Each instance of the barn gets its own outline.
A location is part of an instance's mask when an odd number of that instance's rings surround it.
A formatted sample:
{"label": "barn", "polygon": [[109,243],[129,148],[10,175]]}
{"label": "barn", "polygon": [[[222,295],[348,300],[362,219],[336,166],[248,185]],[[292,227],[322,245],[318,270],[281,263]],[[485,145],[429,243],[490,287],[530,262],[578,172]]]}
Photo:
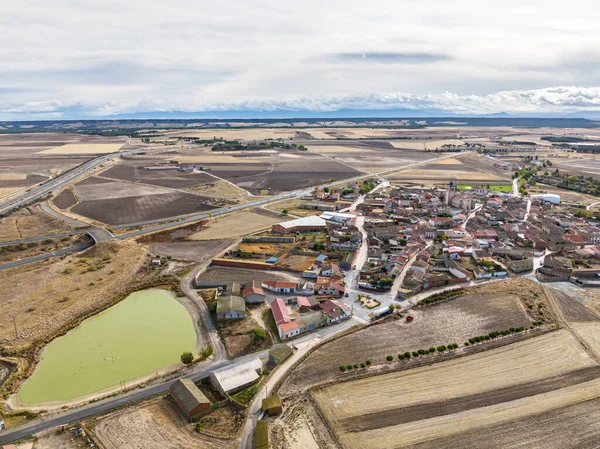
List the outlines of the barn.
{"label": "barn", "polygon": [[191,379],[179,379],[174,382],[170,388],[170,392],[171,396],[175,401],[187,417],[187,418],[191,420],[201,415],[205,411],[210,409],[211,403]]}

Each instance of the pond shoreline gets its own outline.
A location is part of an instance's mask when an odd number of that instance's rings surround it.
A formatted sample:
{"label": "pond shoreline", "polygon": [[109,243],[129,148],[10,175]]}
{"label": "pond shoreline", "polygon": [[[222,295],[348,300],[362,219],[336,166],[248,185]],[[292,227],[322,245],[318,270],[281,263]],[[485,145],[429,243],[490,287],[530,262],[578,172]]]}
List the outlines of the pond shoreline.
{"label": "pond shoreline", "polygon": [[[171,299],[176,299],[177,309],[172,310],[170,317],[177,320],[185,319],[183,313],[192,321],[192,328],[186,327],[187,331],[176,331],[172,336],[180,335],[174,338],[183,338],[187,339],[189,345],[189,340],[193,327],[194,344],[195,352],[202,347],[203,340],[200,327],[198,324],[199,312],[191,300],[186,296],[178,296],[179,291],[173,291],[172,285],[160,285],[147,288],[137,289],[124,295],[120,295],[123,300],[131,298],[134,303],[128,307],[122,308],[110,317],[110,322],[104,322],[102,326],[99,322],[91,323],[93,329],[87,328],[86,343],[83,343],[83,348],[77,343],[81,340],[76,339],[66,343],[72,350],[76,350],[85,357],[86,353],[89,358],[88,366],[91,370],[88,377],[80,380],[79,390],[83,389],[90,384],[92,389],[94,383],[102,382],[107,377],[98,377],[98,369],[102,370],[107,369],[107,376],[115,381],[116,376],[120,376],[120,369],[124,374],[128,371],[137,371],[145,369],[134,362],[130,351],[134,351],[134,357],[137,356],[138,347],[143,351],[148,351],[149,346],[157,351],[147,353],[148,357],[142,359],[146,364],[146,368],[153,363],[152,359],[161,364],[165,357],[173,359],[172,353],[167,342],[172,341],[169,339],[163,339],[157,335],[164,335],[171,330],[169,322],[161,320],[160,310],[155,307],[165,307],[170,311],[170,306],[166,303],[162,302],[164,298],[157,297],[144,299],[134,296],[136,293],[157,291],[161,290],[168,293]],[[34,402],[30,404],[24,404],[21,400],[20,395],[23,387],[21,386],[18,392],[12,395],[6,403],[10,408],[16,411],[25,410],[36,411],[62,408],[89,402],[124,390],[118,383],[112,386],[103,388],[96,391],[76,397],[63,400]],[[95,337],[91,336],[89,332],[93,333],[96,326],[100,326],[99,330],[105,334],[110,335],[112,323],[116,319],[118,324],[121,317],[126,318],[125,322],[121,321],[121,331],[131,332],[132,346],[126,345],[121,348],[121,341],[117,339],[98,340],[98,350],[105,351],[105,355],[104,360],[112,360],[111,354],[116,350],[116,354],[120,354],[115,363],[120,364],[115,366],[110,362],[104,362],[97,357],[96,342]],[[51,379],[59,375],[69,375],[71,369],[69,364],[73,364],[78,362],[78,360],[70,360],[70,353],[63,348],[57,352],[56,346],[50,357],[54,357],[50,363],[45,365],[44,374]],[[181,362],[179,361],[154,369],[146,374],[136,375],[125,381],[125,385],[124,389],[130,389],[140,384],[145,383],[152,379],[159,378],[171,373],[181,370],[185,367]],[[76,330],[86,320],[97,316],[108,311],[112,308],[120,305],[123,301],[119,301],[106,308],[105,308],[92,316],[80,321],[78,325],[73,327],[70,331],[61,334],[60,337],[63,338],[71,332]],[[42,347],[36,355],[36,363],[31,372],[30,376],[23,381],[23,385],[36,373],[39,368],[40,357],[42,353],[51,343]],[[148,338],[150,342],[146,348],[140,339],[144,334],[141,332],[150,332]],[[139,308],[144,301],[153,301],[153,308]],[[135,321],[138,309],[142,315],[146,320],[150,319],[150,322],[140,321]],[[159,330],[162,326],[162,331],[158,330],[158,334],[153,333],[154,325],[148,323],[155,323]],[[129,330],[127,323],[135,322],[133,328]],[[40,389],[40,381],[38,378],[35,388]],[[175,329],[184,329],[179,323]],[[69,389],[62,384],[63,388],[63,393]],[[90,342],[94,342],[94,346],[87,346]],[[142,326],[136,330],[135,325]],[[28,395],[34,394],[30,389]],[[52,385],[51,380],[45,380]],[[154,345],[151,343],[154,337]],[[179,306],[183,306],[184,311]],[[84,358],[82,363],[86,363]],[[78,391],[76,386],[74,391]],[[121,336],[120,338],[128,338]],[[140,353],[142,357],[144,353]],[[56,341],[56,338],[51,341]]]}

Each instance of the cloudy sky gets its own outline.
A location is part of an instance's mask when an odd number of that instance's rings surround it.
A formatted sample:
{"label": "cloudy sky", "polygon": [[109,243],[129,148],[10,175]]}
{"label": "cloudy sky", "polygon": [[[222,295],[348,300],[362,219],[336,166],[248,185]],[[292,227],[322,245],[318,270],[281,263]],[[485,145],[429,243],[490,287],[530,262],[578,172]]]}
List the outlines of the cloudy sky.
{"label": "cloudy sky", "polygon": [[555,0],[505,0],[501,2],[465,0],[419,2],[414,0],[302,0],[218,0],[23,0],[1,3],[0,18],[0,119],[99,117],[118,114],[154,111],[283,111],[284,116],[293,116],[293,111],[377,110],[402,109],[466,114],[509,113],[563,113],[600,110],[600,21],[596,2],[581,0],[562,2]]}

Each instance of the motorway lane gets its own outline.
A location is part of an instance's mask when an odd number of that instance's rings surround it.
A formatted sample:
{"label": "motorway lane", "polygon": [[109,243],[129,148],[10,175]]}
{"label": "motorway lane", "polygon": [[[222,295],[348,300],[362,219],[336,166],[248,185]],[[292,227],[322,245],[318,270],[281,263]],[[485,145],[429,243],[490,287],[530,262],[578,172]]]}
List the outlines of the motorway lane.
{"label": "motorway lane", "polygon": [[[120,406],[166,392],[174,379],[182,376],[189,377],[193,380],[198,380],[207,376],[209,372],[218,367],[232,365],[248,357],[244,356],[231,361],[220,359],[213,362],[206,367],[197,365],[191,372],[187,371],[172,377],[167,380],[161,380],[159,384],[148,386],[144,388],[100,401],[65,412],[35,420],[29,424],[10,430],[4,431],[0,436],[0,444],[5,444],[47,429],[70,423],[99,413],[103,413]],[[227,208],[211,211],[213,216],[247,208],[254,207],[294,196],[300,196],[312,191],[314,188],[282,194],[278,196]],[[376,173],[367,174],[326,184],[325,186],[331,186],[344,182],[351,182],[369,178],[428,163],[433,161],[457,156],[467,152],[464,152],[431,159],[399,168],[395,167]],[[148,229],[136,231],[116,237],[123,239],[194,222],[209,216],[207,212],[175,223],[168,223]],[[17,265],[28,262],[23,261],[11,262]],[[50,253],[47,257],[52,257],[58,254]]]}
{"label": "motorway lane", "polygon": [[81,251],[85,249],[89,248],[95,244],[92,243],[86,243],[77,245],[67,248],[65,248],[47,253],[18,260],[2,264],[0,264],[0,271],[6,269],[13,268],[22,265],[43,260],[64,255],[65,254]]}
{"label": "motorway lane", "polygon": [[45,240],[48,239],[54,239],[76,235],[84,234],[84,231],[74,231],[72,232],[35,237],[16,240],[0,242],[0,247],[5,246],[18,245],[23,243],[27,243]]}

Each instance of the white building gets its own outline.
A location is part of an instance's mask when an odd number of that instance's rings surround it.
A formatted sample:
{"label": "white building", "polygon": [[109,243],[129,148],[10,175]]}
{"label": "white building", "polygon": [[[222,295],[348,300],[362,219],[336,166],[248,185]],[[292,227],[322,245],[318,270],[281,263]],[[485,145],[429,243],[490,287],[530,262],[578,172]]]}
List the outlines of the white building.
{"label": "white building", "polygon": [[545,194],[541,194],[531,195],[532,200],[538,200],[554,204],[560,204],[560,196],[556,194],[551,194],[547,193]]}
{"label": "white building", "polygon": [[224,393],[236,392],[252,384],[257,381],[262,370],[262,361],[257,357],[250,361],[223,368],[210,372],[209,377],[214,386]]}

